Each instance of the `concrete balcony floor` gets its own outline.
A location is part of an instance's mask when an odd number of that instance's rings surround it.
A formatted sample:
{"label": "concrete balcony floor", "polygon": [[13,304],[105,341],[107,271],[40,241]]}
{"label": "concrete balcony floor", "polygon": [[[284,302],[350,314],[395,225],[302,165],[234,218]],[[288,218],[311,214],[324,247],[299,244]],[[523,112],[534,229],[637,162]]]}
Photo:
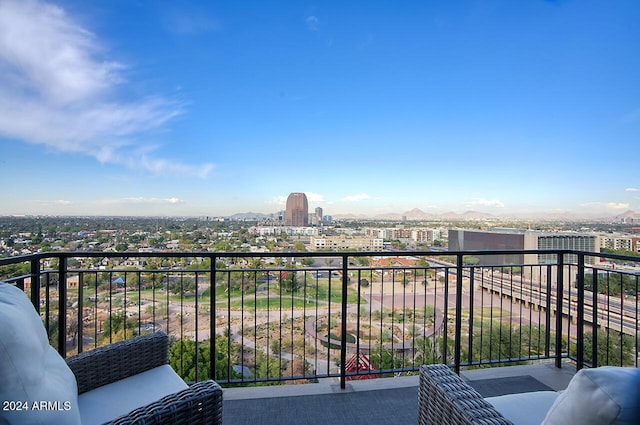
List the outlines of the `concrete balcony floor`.
{"label": "concrete balcony floor", "polygon": [[[224,389],[224,416],[225,425],[239,425],[276,424],[280,425],[333,424],[416,424],[417,420],[418,375],[409,377],[387,378],[347,382],[346,389],[341,390],[338,382],[330,379],[316,384],[288,385]],[[545,389],[564,390],[575,372],[575,365],[564,362],[562,368],[556,368],[553,363],[541,363],[536,365],[512,366],[462,371],[460,375],[485,396]]]}

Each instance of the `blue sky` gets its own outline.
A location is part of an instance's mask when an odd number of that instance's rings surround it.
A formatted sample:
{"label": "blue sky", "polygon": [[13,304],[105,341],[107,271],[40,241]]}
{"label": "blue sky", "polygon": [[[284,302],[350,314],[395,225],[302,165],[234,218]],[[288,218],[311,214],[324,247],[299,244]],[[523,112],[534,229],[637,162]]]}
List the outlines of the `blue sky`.
{"label": "blue sky", "polygon": [[635,0],[352,1],[348,2],[263,1],[204,2],[134,0],[75,1],[0,0],[0,171],[2,198],[0,214],[219,215],[250,211],[270,213],[283,209],[288,192],[307,192],[311,209],[321,205],[327,214],[378,214],[419,208],[430,213],[474,210],[497,214],[570,213],[615,215],[630,209],[640,212],[640,3]]}

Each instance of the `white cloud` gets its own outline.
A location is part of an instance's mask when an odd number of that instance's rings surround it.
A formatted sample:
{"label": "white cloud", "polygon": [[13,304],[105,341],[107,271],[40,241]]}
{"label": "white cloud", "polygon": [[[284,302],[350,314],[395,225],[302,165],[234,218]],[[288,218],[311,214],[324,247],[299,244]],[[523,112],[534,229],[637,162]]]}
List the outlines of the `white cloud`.
{"label": "white cloud", "polygon": [[324,196],[323,195],[311,192],[305,192],[308,202],[315,203],[321,203],[325,202]]}
{"label": "white cloud", "polygon": [[319,19],[315,16],[311,15],[306,18],[305,21],[309,30],[315,32],[319,31]]}
{"label": "white cloud", "polygon": [[276,196],[265,202],[268,204],[279,206],[285,206],[286,204],[287,196]]}
{"label": "white cloud", "polygon": [[630,188],[626,188],[625,191],[630,192],[639,192],[640,190],[640,188],[636,188],[628,187]]}
{"label": "white cloud", "polygon": [[134,144],[135,137],[148,131],[159,129],[183,111],[180,103],[156,95],[125,102],[116,99],[116,90],[126,82],[122,73],[126,66],[104,58],[102,47],[94,34],[79,25],[60,7],[36,0],[2,0],[0,4],[0,135],[25,142],[44,145],[59,151],[79,153],[93,157],[99,161],[123,165],[156,173],[165,172],[204,177],[214,168],[211,164],[191,165],[168,161],[151,155],[152,147],[144,147],[147,153],[144,158],[139,157],[141,147]]}
{"label": "white cloud", "polygon": [[[305,194],[309,203],[326,203],[323,195],[312,192],[305,192]],[[288,195],[279,195],[281,196],[276,196],[266,201],[267,204],[285,207]]]}
{"label": "white cloud", "polygon": [[580,206],[598,209],[611,210],[625,210],[630,208],[630,204],[626,203],[606,202],[592,202],[588,203],[585,203]]}
{"label": "white cloud", "polygon": [[358,193],[360,194],[349,195],[344,198],[344,201],[351,202],[357,202],[366,200],[370,199],[370,195],[369,195],[365,193]]}
{"label": "white cloud", "polygon": [[467,202],[467,206],[473,207],[477,206],[484,207],[488,207],[503,208],[505,204],[501,201],[496,199],[490,200],[482,198],[481,198]]}
{"label": "white cloud", "polygon": [[134,197],[126,197],[128,198],[112,199],[108,199],[97,201],[98,204],[133,204],[137,205],[144,204],[151,204],[156,205],[160,204],[169,205],[183,204],[185,202],[180,199],[175,197],[167,198],[156,198]]}

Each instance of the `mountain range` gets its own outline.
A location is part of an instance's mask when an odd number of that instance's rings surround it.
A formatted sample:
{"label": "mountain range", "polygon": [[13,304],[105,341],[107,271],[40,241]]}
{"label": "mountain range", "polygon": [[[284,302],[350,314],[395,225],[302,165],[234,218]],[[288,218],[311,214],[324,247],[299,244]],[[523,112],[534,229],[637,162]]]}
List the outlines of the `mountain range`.
{"label": "mountain range", "polygon": [[[614,223],[632,220],[636,220],[640,221],[640,214],[630,210],[618,215],[610,216],[593,214],[557,213],[535,214],[513,214],[497,215],[471,210],[459,213],[453,211],[435,214],[425,212],[418,208],[415,208],[403,213],[391,213],[375,215],[338,214],[332,215],[336,219],[361,219],[390,220],[435,221],[441,220],[446,221],[463,221],[486,220],[513,219],[535,219],[549,221],[601,221]],[[236,220],[263,220],[274,216],[272,214],[266,214],[260,213],[249,212],[234,214],[230,218]]]}

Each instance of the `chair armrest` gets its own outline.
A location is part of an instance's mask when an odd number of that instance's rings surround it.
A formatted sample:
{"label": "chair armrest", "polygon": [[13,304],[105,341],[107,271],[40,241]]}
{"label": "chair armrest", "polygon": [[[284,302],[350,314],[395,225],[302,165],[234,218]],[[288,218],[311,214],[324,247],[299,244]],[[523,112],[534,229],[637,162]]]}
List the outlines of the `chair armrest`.
{"label": "chair armrest", "polygon": [[168,363],[169,338],[163,331],[157,332],[133,338],[84,352],[66,359],[67,364],[74,374],[77,381],[79,395],[93,389],[125,378]]}
{"label": "chair armrest", "polygon": [[491,424],[514,425],[505,418],[475,390],[454,373],[445,365],[430,365],[420,367],[420,378],[418,404],[418,425],[449,424],[460,424],[464,425],[473,424]]}
{"label": "chair armrest", "polygon": [[222,424],[223,393],[221,387],[215,382],[210,380],[195,383],[190,387],[179,392],[165,397],[151,404],[136,409],[131,412],[103,425],[128,425],[161,424],[184,425],[213,424]]}

